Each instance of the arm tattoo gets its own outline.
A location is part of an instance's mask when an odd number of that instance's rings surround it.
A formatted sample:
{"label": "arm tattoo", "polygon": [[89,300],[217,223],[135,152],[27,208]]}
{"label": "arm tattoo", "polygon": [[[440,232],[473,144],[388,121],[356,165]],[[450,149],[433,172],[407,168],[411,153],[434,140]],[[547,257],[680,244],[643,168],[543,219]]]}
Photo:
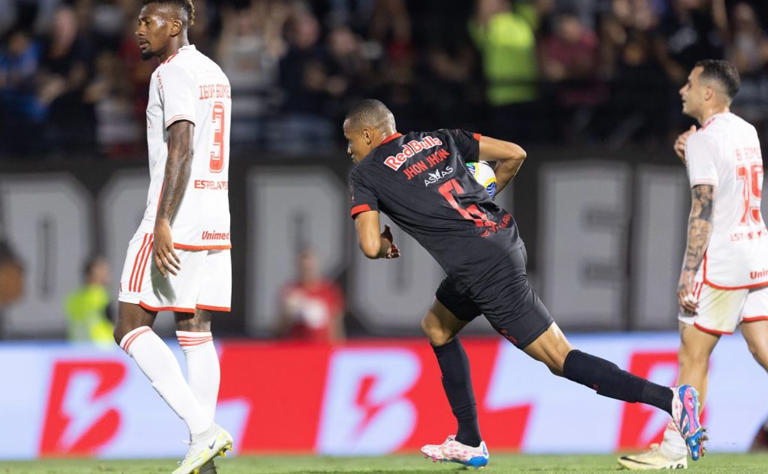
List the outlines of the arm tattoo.
{"label": "arm tattoo", "polygon": [[689,217],[687,235],[687,245],[685,257],[684,270],[697,271],[702,261],[705,252],[709,243],[712,231],[713,194],[714,190],[713,185],[695,185],[692,190],[692,205],[691,212]]}
{"label": "arm tattoo", "polygon": [[191,172],[191,166],[193,154],[192,144],[193,128],[195,126],[185,120],[172,124],[169,130],[170,135],[168,149],[168,154],[163,184],[163,189],[158,208],[157,219],[163,218],[172,220],[184,194]]}

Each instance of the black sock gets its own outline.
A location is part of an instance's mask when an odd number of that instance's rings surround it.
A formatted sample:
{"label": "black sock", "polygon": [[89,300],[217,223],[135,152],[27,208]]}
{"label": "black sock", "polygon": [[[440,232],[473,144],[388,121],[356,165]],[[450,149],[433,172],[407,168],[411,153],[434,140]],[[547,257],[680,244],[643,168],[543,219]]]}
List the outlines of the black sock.
{"label": "black sock", "polygon": [[467,356],[458,338],[455,338],[446,344],[433,348],[442,373],[442,383],[453,413],[458,421],[458,428],[456,436],[457,441],[466,445],[475,447],[479,446],[481,439],[479,431],[475,400],[473,392]]}
{"label": "black sock", "polygon": [[662,386],[641,378],[621,369],[613,363],[598,357],[575,350],[571,350],[568,354],[564,363],[564,377],[594,389],[600,395],[629,402],[640,402],[655,406],[671,414],[671,407],[673,395],[672,390],[668,387]]}

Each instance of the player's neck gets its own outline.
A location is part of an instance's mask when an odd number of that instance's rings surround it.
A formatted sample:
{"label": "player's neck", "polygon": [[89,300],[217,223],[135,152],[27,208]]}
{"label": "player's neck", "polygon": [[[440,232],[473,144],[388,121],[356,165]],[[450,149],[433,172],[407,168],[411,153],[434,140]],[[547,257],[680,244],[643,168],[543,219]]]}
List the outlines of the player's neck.
{"label": "player's neck", "polygon": [[375,141],[373,148],[377,147],[398,133],[396,129],[392,128],[388,128],[384,130],[381,130],[380,134]]}
{"label": "player's neck", "polygon": [[706,124],[708,120],[714,116],[722,113],[726,113],[730,112],[729,107],[727,106],[723,106],[719,107],[714,107],[707,110],[702,113],[698,120],[700,125]]}
{"label": "player's neck", "polygon": [[182,48],[189,45],[188,39],[186,35],[180,35],[172,39],[166,50],[159,58],[161,62],[165,61],[170,57],[174,55]]}

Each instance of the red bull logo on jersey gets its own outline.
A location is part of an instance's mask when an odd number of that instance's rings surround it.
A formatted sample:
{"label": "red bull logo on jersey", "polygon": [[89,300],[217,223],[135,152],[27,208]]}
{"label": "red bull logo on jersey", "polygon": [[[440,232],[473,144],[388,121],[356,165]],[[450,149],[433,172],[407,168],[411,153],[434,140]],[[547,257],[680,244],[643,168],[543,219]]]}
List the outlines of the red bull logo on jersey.
{"label": "red bull logo on jersey", "polygon": [[442,145],[442,141],[437,138],[431,136],[427,136],[420,140],[412,140],[402,146],[401,152],[394,155],[390,155],[384,160],[384,164],[390,168],[396,171],[410,158],[419,152],[430,149],[436,146]]}

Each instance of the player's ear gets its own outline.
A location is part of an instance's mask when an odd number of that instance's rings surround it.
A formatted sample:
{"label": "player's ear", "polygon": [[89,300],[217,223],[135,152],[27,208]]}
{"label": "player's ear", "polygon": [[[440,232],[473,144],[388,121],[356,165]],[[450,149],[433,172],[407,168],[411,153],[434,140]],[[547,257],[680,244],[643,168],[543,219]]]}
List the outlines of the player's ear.
{"label": "player's ear", "polygon": [[365,140],[366,145],[370,145],[372,143],[373,139],[372,134],[370,129],[366,127],[367,128],[363,128],[362,132]]}
{"label": "player's ear", "polygon": [[704,94],[705,100],[710,100],[712,99],[715,92],[713,87],[710,85],[706,85],[705,87]]}
{"label": "player's ear", "polygon": [[181,20],[177,19],[173,19],[172,21],[171,19],[171,28],[170,32],[171,36],[177,36],[182,33],[183,29],[183,23]]}

